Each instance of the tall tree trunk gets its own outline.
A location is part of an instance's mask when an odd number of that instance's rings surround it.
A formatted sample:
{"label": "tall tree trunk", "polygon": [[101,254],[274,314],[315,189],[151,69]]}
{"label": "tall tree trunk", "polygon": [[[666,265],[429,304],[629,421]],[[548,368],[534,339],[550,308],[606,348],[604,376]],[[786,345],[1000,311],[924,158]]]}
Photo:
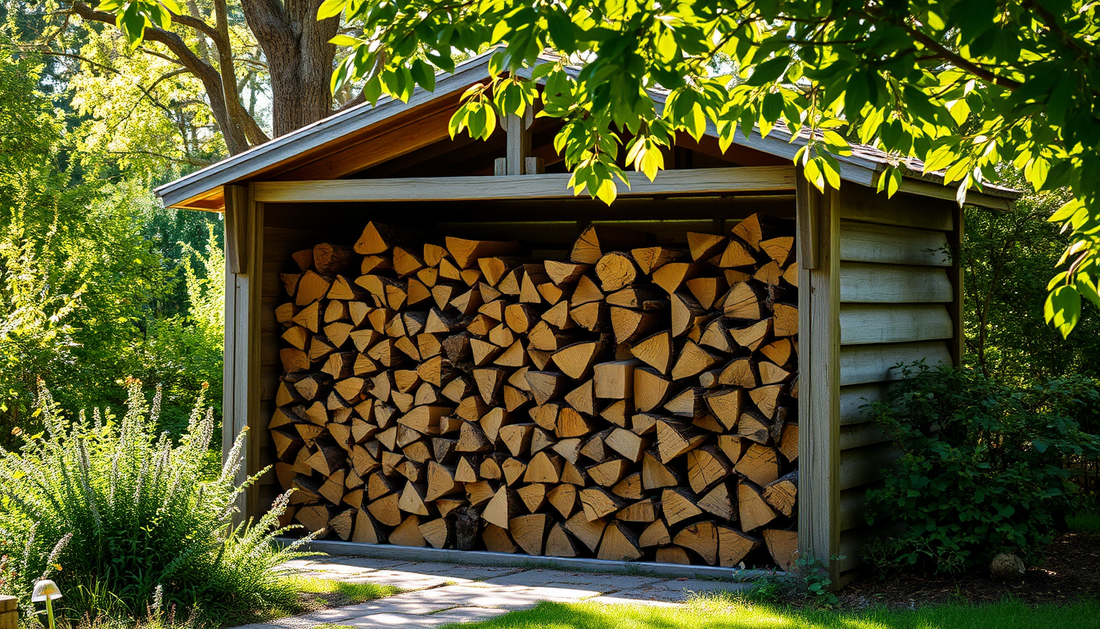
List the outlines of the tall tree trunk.
{"label": "tall tree trunk", "polygon": [[281,5],[275,0],[242,0],[245,16],[266,55],[272,84],[272,136],[280,136],[317,121],[329,115],[333,109],[329,85],[335,54],[335,46],[327,42],[338,33],[338,20],[334,18],[318,21],[316,15],[322,0],[287,0]]}

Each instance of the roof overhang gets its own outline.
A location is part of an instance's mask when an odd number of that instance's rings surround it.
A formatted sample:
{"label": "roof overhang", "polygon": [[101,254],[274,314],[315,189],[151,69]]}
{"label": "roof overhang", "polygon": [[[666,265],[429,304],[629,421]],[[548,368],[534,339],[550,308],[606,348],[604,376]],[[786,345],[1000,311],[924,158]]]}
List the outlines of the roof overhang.
{"label": "roof overhang", "polygon": [[[407,103],[391,98],[381,98],[376,105],[362,104],[337,113],[317,122],[228,158],[157,188],[155,192],[168,207],[214,211],[220,211],[224,206],[223,186],[270,178],[307,159],[339,148],[344,144],[366,134],[398,116],[413,114],[443,99],[456,97],[472,85],[489,79],[489,61],[495,49],[459,64],[453,73],[437,80],[435,90],[430,92],[417,88]],[[856,145],[851,155],[836,157],[841,165],[841,180],[873,188],[881,175],[893,163],[887,154],[874,148]],[[762,137],[755,128],[747,136],[739,126],[733,139],[736,145],[791,160],[806,141],[805,136],[793,138],[784,127],[778,126]],[[955,199],[955,189],[942,185],[942,176],[935,173],[923,174],[910,163],[905,163],[905,175],[899,191],[942,199]],[[982,192],[969,191],[966,203],[1007,211],[1020,193],[1010,189],[986,184]],[[658,109],[663,108],[665,95],[659,92],[651,92]],[[706,135],[717,139],[719,133],[712,123],[708,123]],[[520,73],[530,78],[531,70],[524,70]]]}

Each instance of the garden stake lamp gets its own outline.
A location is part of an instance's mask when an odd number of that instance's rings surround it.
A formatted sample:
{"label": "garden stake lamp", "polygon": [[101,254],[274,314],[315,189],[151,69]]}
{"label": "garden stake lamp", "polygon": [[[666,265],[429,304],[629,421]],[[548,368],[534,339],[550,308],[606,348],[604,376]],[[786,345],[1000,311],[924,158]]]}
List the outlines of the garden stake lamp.
{"label": "garden stake lamp", "polygon": [[61,598],[62,596],[58,587],[52,580],[43,579],[36,583],[32,594],[32,602],[38,602],[45,601],[48,617],[49,629],[56,629],[52,605],[52,600]]}

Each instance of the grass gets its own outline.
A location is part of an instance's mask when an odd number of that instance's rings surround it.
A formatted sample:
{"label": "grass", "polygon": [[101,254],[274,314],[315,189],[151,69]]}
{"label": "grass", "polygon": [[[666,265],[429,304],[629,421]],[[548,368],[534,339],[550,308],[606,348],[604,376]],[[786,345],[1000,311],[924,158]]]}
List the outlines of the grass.
{"label": "grass", "polygon": [[1042,627],[1056,627],[1060,629],[1095,629],[1100,612],[1100,601],[1077,602],[1064,605],[1045,605],[1031,606],[1012,601],[989,605],[945,605],[916,610],[892,610],[880,609],[855,612],[820,610],[802,610],[725,598],[700,598],[689,603],[686,608],[661,608],[625,605],[543,603],[532,609],[508,614],[485,622],[461,625],[462,629],[825,629],[1030,629]]}
{"label": "grass", "polygon": [[294,577],[295,586],[302,594],[301,604],[303,609],[294,613],[308,612],[321,607],[335,607],[365,602],[393,595],[400,591],[398,587],[371,583],[354,583],[343,581],[305,577]]}
{"label": "grass", "polygon": [[1079,532],[1100,533],[1100,513],[1092,512],[1082,512],[1071,516],[1067,517],[1067,524],[1070,530],[1074,532]]}

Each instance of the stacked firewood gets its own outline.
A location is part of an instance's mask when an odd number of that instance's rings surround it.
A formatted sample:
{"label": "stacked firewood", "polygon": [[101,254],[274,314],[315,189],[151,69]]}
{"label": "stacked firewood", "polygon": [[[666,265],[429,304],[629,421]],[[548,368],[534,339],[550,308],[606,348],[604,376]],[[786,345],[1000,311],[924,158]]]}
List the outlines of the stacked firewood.
{"label": "stacked firewood", "polygon": [[791,221],[753,215],[737,224],[730,236],[688,232],[686,250],[653,246],[650,234],[589,225],[563,261],[526,259],[519,243],[447,237],[440,246],[409,230],[371,223],[353,248],[325,243],[293,255],[301,272],[281,276],[291,300],[276,309],[285,345],[279,354],[284,369],[270,426],[278,462],[274,468],[283,488],[295,488],[290,515],[307,528],[352,541],[606,559],[715,564],[767,563],[764,544],[777,564],[788,568],[796,549],[797,428],[797,270]]}

